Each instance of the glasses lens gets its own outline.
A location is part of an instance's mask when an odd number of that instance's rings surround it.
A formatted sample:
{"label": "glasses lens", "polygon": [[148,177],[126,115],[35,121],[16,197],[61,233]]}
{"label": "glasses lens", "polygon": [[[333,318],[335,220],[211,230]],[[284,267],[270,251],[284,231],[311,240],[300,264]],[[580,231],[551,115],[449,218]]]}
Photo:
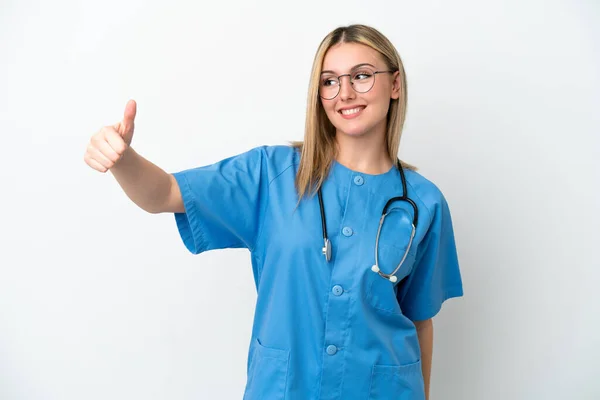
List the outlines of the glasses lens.
{"label": "glasses lens", "polygon": [[327,99],[332,99],[338,95],[340,85],[339,81],[337,77],[331,76],[323,76],[320,81],[319,88],[319,94],[322,98]]}
{"label": "glasses lens", "polygon": [[354,89],[358,92],[363,93],[368,92],[372,88],[374,84],[375,76],[374,71],[368,68],[364,68],[353,72],[352,77],[352,84]]}

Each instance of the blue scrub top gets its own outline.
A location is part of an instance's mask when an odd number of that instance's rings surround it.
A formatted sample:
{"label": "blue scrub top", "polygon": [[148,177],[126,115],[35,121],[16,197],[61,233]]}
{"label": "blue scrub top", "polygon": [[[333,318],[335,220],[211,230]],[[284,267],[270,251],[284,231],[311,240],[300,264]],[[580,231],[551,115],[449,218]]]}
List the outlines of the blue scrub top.
{"label": "blue scrub top", "polygon": [[[409,196],[419,207],[419,219],[411,249],[394,284],[370,270],[375,261],[375,240],[383,207],[389,198],[402,195],[401,177],[396,167],[383,174],[371,175],[354,171],[334,161],[329,175],[322,188],[328,234],[333,246],[331,262],[327,262],[322,253],[323,242],[319,203],[316,195],[303,200],[298,207],[294,182],[300,158],[299,152],[289,146],[262,146],[213,164],[174,173],[180,188],[186,212],[174,214],[179,233],[188,250],[194,254],[215,249],[246,247],[250,252],[257,297],[253,328],[249,346],[245,400],[407,399],[425,400],[418,336],[413,321],[426,320],[437,314],[446,298],[462,296],[463,292],[450,213],[444,196],[434,184],[415,171],[405,170]],[[394,205],[402,208],[386,217],[379,241],[379,267],[390,274],[404,254],[411,233],[412,209],[405,201]]]}

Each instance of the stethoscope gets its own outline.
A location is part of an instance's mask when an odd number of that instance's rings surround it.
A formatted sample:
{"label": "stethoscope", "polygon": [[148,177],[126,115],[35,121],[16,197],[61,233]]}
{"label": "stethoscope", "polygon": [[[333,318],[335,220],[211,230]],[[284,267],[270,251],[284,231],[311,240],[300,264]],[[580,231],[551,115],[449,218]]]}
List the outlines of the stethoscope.
{"label": "stethoscope", "polygon": [[[371,268],[372,271],[379,274],[383,278],[387,279],[393,283],[397,282],[397,277],[395,275],[401,267],[409,253],[416,230],[418,219],[418,209],[414,201],[407,196],[407,189],[406,180],[403,168],[399,159],[397,165],[401,176],[403,192],[403,196],[394,197],[388,200],[383,209],[378,228],[375,247],[375,264]],[[400,262],[391,274],[387,274],[381,271],[378,260],[378,245],[381,231],[385,218],[390,213],[397,209],[393,208],[388,211],[388,207],[395,201],[407,201],[412,207],[414,212],[413,215],[412,230],[407,248]],[[318,195],[322,226],[324,245],[322,252],[327,262],[331,261],[332,246],[327,234],[326,221],[321,189],[319,186]]]}

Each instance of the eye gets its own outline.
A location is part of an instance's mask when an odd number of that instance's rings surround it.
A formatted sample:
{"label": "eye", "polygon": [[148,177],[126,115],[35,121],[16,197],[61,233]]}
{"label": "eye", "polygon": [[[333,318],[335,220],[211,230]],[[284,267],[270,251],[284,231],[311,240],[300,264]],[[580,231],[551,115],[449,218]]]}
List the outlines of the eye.
{"label": "eye", "polygon": [[372,72],[368,71],[358,71],[353,74],[353,80],[363,80],[368,79],[373,75]]}
{"label": "eye", "polygon": [[321,81],[321,85],[325,87],[333,86],[338,84],[338,83],[337,79],[327,77],[329,78],[325,78]]}

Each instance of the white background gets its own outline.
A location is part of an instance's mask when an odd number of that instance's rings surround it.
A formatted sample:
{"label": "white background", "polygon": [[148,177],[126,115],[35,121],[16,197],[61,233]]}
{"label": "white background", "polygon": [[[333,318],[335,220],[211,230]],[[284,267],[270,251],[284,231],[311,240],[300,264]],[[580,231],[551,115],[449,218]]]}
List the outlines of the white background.
{"label": "white background", "polygon": [[139,102],[133,148],[169,172],[211,163],[261,144],[280,144],[302,139],[309,71],[319,42],[334,27],[364,22],[384,32],[397,47],[406,66],[409,92],[408,114],[400,154],[440,187],[448,199],[453,216],[466,296],[448,301],[436,318],[431,400],[598,399],[600,362],[600,264],[597,252],[600,236],[600,112],[600,4],[596,1],[378,1],[226,2],[106,1],[0,1],[1,250],[0,255],[0,400],[188,399],[240,399],[244,390],[247,352],[256,296],[247,250],[214,251],[193,257],[180,240],[172,214],[148,215],[128,200],[110,173],[102,174],[86,166],[82,158],[89,138],[103,126],[120,121],[128,98]]}

